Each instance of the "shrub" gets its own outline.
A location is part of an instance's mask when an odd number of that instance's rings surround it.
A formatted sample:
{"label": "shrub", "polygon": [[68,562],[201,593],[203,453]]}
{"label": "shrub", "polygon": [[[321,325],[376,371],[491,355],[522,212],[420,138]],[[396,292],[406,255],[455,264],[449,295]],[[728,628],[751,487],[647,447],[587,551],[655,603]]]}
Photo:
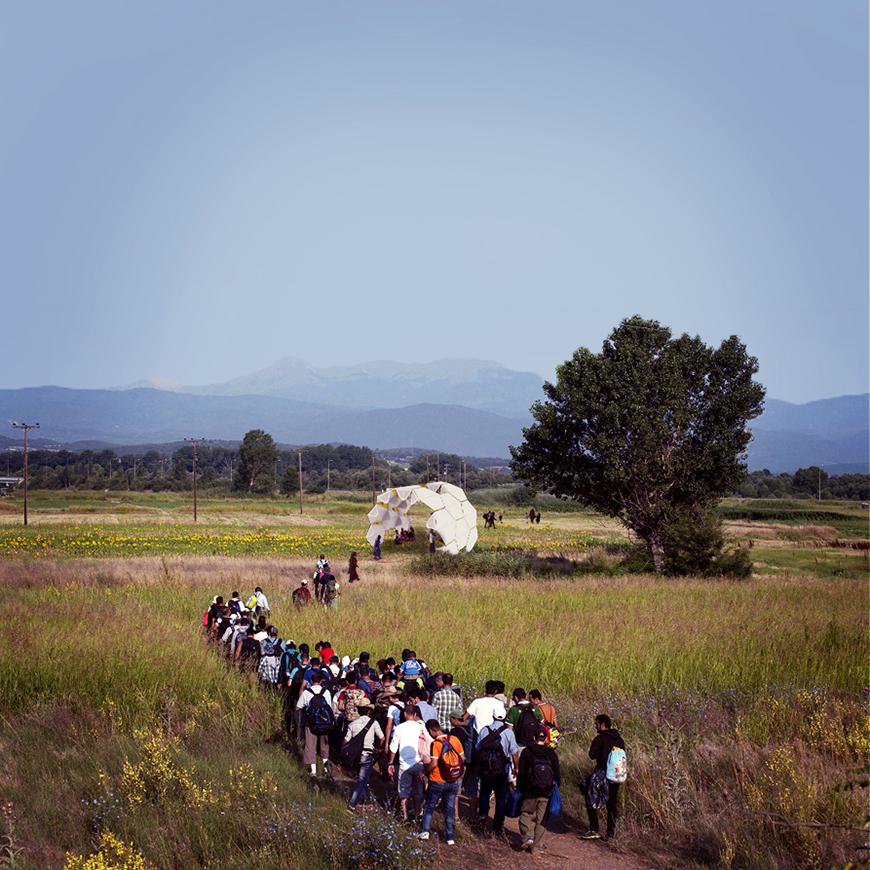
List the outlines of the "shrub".
{"label": "shrub", "polygon": [[726,546],[721,517],[712,510],[701,513],[688,513],[680,516],[668,524],[664,541],[665,559],[665,573],[674,576],[686,575],[747,577],[751,574],[752,566],[747,550],[735,545]]}
{"label": "shrub", "polygon": [[534,577],[539,578],[565,577],[586,574],[613,574],[614,568],[600,553],[591,553],[586,559],[579,561],[569,559],[562,556],[541,557],[534,551],[497,550],[475,551],[454,556],[443,553],[420,555],[411,561],[411,572],[428,576],[494,576],[510,578]]}

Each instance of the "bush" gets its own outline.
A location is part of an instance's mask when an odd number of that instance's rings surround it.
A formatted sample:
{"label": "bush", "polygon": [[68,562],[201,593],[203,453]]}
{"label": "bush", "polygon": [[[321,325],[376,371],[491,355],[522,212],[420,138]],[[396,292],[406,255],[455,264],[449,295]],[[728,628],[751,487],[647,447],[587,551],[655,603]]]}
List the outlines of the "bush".
{"label": "bush", "polygon": [[411,561],[411,573],[429,576],[454,576],[467,577],[494,576],[510,578],[532,577],[539,578],[570,577],[585,574],[614,574],[613,566],[600,554],[592,553],[581,562],[561,557],[539,557],[535,551],[523,552],[500,550],[466,552],[455,556],[443,553],[420,555]]}
{"label": "bush", "polygon": [[752,570],[752,563],[747,550],[736,545],[726,545],[721,518],[714,510],[701,513],[686,514],[669,523],[664,541],[665,557],[665,573],[674,576],[686,575],[748,577]]}

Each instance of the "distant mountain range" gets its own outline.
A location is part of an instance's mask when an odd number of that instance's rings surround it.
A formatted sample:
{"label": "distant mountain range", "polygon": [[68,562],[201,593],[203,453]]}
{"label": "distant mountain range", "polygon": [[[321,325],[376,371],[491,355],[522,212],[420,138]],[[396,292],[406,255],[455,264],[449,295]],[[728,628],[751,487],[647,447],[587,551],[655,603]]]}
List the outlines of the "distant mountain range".
{"label": "distant mountain range", "polygon": [[353,366],[315,367],[303,360],[287,357],[268,367],[223,383],[200,386],[176,386],[163,381],[139,382],[128,387],[149,387],[162,390],[171,389],[185,394],[224,396],[259,395],[361,409],[394,408],[420,404],[456,405],[487,411],[511,418],[526,419],[531,403],[541,395],[542,378],[535,373],[514,371],[496,362],[471,359],[448,359],[420,364],[406,364],[393,361],[373,361]]}
{"label": "distant mountain range", "polygon": [[[196,387],[130,385],[127,389],[81,390],[50,386],[0,391],[0,419],[38,419],[43,426],[32,443],[123,445],[172,442],[189,436],[238,441],[250,428],[263,428],[284,444],[343,442],[383,449],[411,447],[470,456],[508,457],[508,445],[520,443],[531,403],[542,396],[540,376],[511,370],[497,363],[475,360],[451,360],[411,365],[382,361],[344,367],[315,368],[302,361],[288,358],[260,371],[220,384]],[[749,450],[750,469],[767,468],[777,473],[820,463],[831,473],[870,470],[870,443],[868,394],[826,399],[799,405],[768,398],[764,414],[753,425],[754,438]]]}

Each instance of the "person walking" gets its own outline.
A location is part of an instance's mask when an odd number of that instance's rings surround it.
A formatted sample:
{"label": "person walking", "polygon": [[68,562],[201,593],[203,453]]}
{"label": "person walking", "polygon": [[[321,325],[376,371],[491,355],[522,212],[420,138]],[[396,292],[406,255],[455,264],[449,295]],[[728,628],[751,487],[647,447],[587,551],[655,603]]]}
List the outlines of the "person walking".
{"label": "person walking", "polygon": [[522,799],[519,827],[524,849],[536,854],[541,851],[545,832],[544,819],[550,799],[556,786],[561,784],[559,760],[556,752],[547,745],[547,731],[540,726],[535,734],[534,741],[520,756],[517,786],[522,795]]}
{"label": "person walking", "polygon": [[503,721],[496,719],[480,731],[476,747],[476,760],[480,783],[478,811],[478,822],[485,823],[488,817],[490,800],[494,794],[495,800],[495,808],[492,829],[494,833],[502,833],[511,779],[516,777],[518,771],[519,749],[513,730]]}
{"label": "person walking", "polygon": [[402,816],[405,821],[415,817],[420,806],[423,788],[423,766],[421,749],[428,752],[429,739],[416,705],[406,704],[404,711],[405,720],[397,725],[393,730],[389,746],[390,757],[388,769],[388,776],[392,777],[395,770],[395,763],[397,756],[399,761],[398,792]]}
{"label": "person walking", "polygon": [[310,686],[303,691],[296,704],[296,709],[303,712],[304,729],[305,733],[302,763],[309,766],[311,778],[316,777],[318,753],[322,760],[324,773],[330,776],[329,759],[329,735],[335,722],[335,715],[333,711],[331,693],[322,684],[324,676],[321,670],[313,670],[310,674]]}
{"label": "person walking", "polygon": [[449,730],[450,726],[450,713],[459,705],[460,700],[453,688],[454,679],[452,674],[448,673],[441,674],[441,686],[433,693],[431,702],[436,711],[439,724],[444,731]]}
{"label": "person walking", "polygon": [[364,734],[357,781],[348,804],[352,811],[362,799],[368,801],[370,797],[368,785],[374,765],[378,757],[379,749],[384,740],[384,734],[380,725],[374,717],[374,708],[368,698],[363,695],[356,704],[359,715],[349,723],[344,740],[345,746],[360,734]]}
{"label": "person walking", "polygon": [[382,536],[378,535],[373,546],[372,554],[375,561],[381,560],[381,537]]}
{"label": "person walking", "polygon": [[600,714],[595,717],[596,735],[590,746],[589,757],[595,760],[595,768],[592,774],[585,776],[581,784],[581,790],[584,795],[589,822],[589,828],[585,834],[580,835],[582,839],[592,840],[600,839],[598,810],[604,803],[607,811],[606,837],[611,840],[615,835],[619,811],[618,801],[621,782],[608,778],[608,763],[613,749],[622,750],[623,766],[625,744],[620,732],[613,726],[610,717],[605,714]]}
{"label": "person walking", "polygon": [[308,587],[308,579],[303,579],[299,587],[296,588],[292,593],[291,598],[292,602],[297,609],[301,609],[306,606],[311,600],[311,592]]}
{"label": "person walking", "polygon": [[499,692],[499,685],[497,681],[489,680],[484,686],[485,696],[472,701],[467,710],[469,716],[474,718],[473,726],[479,735],[485,727],[491,724],[496,718],[501,720],[505,718],[507,712],[504,703],[496,696]]}
{"label": "person walking", "polygon": [[348,567],[348,582],[351,583],[359,581],[360,579],[358,572],[358,560],[356,551],[353,551],[350,556]]}
{"label": "person walking", "polygon": [[505,722],[513,728],[517,742],[520,747],[520,752],[534,743],[542,718],[542,714],[538,707],[528,700],[524,688],[518,687],[512,693],[513,704],[507,712]]}
{"label": "person walking", "polygon": [[464,751],[461,741],[455,736],[445,734],[436,718],[426,722],[427,731],[432,740],[430,755],[423,757],[424,767],[429,779],[423,811],[420,839],[429,840],[432,817],[439,803],[443,804],[445,820],[445,837],[447,845],[455,845],[456,804],[464,771]]}

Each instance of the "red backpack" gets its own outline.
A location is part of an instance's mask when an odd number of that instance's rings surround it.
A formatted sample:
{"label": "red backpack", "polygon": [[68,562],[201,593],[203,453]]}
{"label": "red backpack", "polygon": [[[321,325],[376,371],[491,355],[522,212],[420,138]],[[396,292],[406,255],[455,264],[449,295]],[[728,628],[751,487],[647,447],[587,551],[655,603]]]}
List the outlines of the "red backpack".
{"label": "red backpack", "polygon": [[462,778],[464,771],[464,764],[462,756],[456,749],[448,736],[444,736],[441,740],[442,747],[441,752],[438,758],[438,769],[442,779],[446,782],[454,782]]}

